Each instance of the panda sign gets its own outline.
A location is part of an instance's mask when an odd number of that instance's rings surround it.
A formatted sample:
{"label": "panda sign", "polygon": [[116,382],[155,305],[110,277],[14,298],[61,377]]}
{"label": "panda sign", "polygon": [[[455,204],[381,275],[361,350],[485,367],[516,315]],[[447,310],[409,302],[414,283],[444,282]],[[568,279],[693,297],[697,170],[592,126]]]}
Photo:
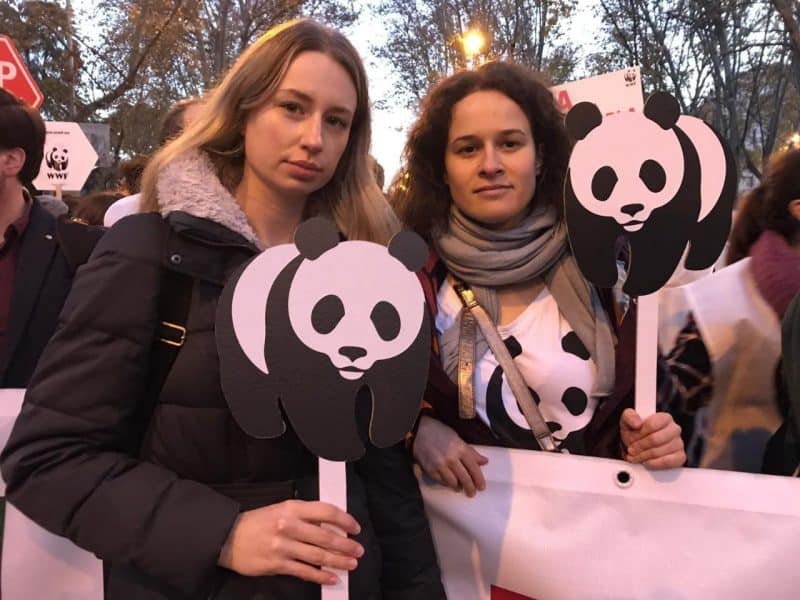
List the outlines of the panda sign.
{"label": "panda sign", "polygon": [[722,251],[730,229],[737,182],[735,162],[724,140],[702,120],[681,114],[678,102],[667,93],[656,93],[646,101],[643,112],[629,112],[603,117],[597,106],[589,102],[577,103],[566,116],[566,128],[576,142],[570,158],[564,191],[564,207],[570,245],[578,266],[588,280],[599,287],[610,288],[616,284],[619,276],[617,261],[622,246],[629,248],[623,291],[637,300],[636,367],[636,409],[643,417],[655,412],[656,382],[656,358],[658,342],[658,292],[672,276],[684,255],[687,270],[701,270],[712,266]]}
{"label": "panda sign", "polygon": [[[386,447],[402,440],[414,423],[426,384],[430,343],[430,327],[423,291],[415,273],[427,259],[427,247],[418,235],[403,231],[392,239],[388,247],[365,241],[341,241],[333,222],[315,217],[304,222],[295,233],[295,243],[276,246],[260,254],[225,286],[218,309],[216,333],[221,365],[222,389],[234,417],[245,432],[257,438],[275,438],[285,432],[284,413],[304,445],[319,457],[334,461],[351,461],[360,458],[364,452],[363,433],[378,447]],[[369,432],[359,432],[356,420],[356,399],[366,392],[372,407]]]}
{"label": "panda sign", "polygon": [[[216,335],[223,393],[235,420],[246,433],[257,438],[275,438],[286,432],[285,416],[303,444],[319,458],[320,499],[346,508],[346,476],[343,462],[359,459],[365,452],[364,439],[381,448],[401,442],[416,420],[427,380],[431,329],[423,290],[415,273],[427,260],[428,248],[420,237],[408,231],[397,234],[387,246],[363,241],[341,241],[334,223],[322,218],[311,218],[299,226],[292,244],[276,245],[257,256],[227,283],[221,295],[216,318]],[[338,571],[340,584],[322,589],[324,599],[347,598],[347,573]],[[358,401],[370,406],[369,430],[361,432],[356,414]]]}
{"label": "panda sign", "polygon": [[686,269],[700,270],[711,266],[720,255],[729,232],[736,189],[736,169],[732,155],[721,137],[701,119],[681,115],[677,101],[667,93],[656,93],[647,100],[643,113],[630,112],[604,117],[593,103],[585,102],[575,105],[566,116],[566,128],[576,141],[570,160],[565,186],[565,213],[571,246],[578,265],[588,280],[600,287],[610,288],[618,281],[617,258],[620,242],[627,243],[630,249],[629,266],[623,289],[628,295],[641,296],[657,292],[673,274],[688,244]]}

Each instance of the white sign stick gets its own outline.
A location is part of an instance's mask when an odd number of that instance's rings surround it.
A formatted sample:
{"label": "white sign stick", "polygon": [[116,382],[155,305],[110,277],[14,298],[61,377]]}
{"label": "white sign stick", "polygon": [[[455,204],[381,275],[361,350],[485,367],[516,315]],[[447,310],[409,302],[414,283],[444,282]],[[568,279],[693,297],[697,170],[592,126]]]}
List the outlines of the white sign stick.
{"label": "white sign stick", "polygon": [[[346,511],[347,507],[347,496],[346,463],[341,461],[331,461],[319,457],[319,491],[320,501],[332,504]],[[334,573],[340,581],[332,586],[327,585],[323,586],[321,600],[349,600],[348,571],[335,569],[325,569]],[[340,528],[323,523],[323,527],[342,535],[346,535]]]}
{"label": "white sign stick", "polygon": [[659,300],[659,291],[655,293],[638,297],[637,304],[635,384],[635,407],[640,416],[645,419],[656,412],[657,376],[658,322]]}

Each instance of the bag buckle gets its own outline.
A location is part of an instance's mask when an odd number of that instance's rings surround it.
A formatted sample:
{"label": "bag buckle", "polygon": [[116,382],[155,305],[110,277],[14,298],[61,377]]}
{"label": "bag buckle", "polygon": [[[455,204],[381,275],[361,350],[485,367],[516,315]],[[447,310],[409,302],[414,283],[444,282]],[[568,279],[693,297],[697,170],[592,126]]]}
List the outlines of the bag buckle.
{"label": "bag buckle", "polygon": [[[162,330],[161,335],[158,339],[165,344],[176,347],[181,347],[185,341],[187,331],[185,327],[177,324],[165,321],[161,321],[161,325],[166,331]],[[162,337],[170,334],[174,334],[174,337]]]}
{"label": "bag buckle", "polygon": [[478,305],[478,303],[472,290],[468,285],[459,281],[454,283],[454,288],[462,303],[467,309],[471,309]]}

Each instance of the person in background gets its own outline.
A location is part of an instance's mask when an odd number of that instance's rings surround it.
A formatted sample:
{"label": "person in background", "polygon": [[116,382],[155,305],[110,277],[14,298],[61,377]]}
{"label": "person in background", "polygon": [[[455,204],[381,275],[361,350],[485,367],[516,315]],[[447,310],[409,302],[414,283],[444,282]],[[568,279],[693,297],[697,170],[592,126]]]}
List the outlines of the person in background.
{"label": "person in background", "polygon": [[328,215],[347,238],[387,243],[400,226],[369,171],[370,107],[365,70],[356,50],[341,33],[308,20],[298,20],[272,28],[243,53],[209,97],[197,120],[156,154],[144,172],[142,210],[108,230],[77,277],[59,329],[44,354],[0,462],[9,500],[34,521],[101,557],[107,564],[106,597],[146,599],[221,598],[319,599],[321,586],[338,581],[331,569],[349,570],[350,598],[362,600],[437,600],[445,596],[417,482],[403,443],[383,450],[370,446],[362,459],[348,465],[348,512],[318,500],[317,459],[302,444],[287,420],[285,434],[275,439],[253,439],[238,426],[221,391],[215,320],[217,303],[226,281],[262,249],[292,241],[297,226],[309,216]]}
{"label": "person in background", "polygon": [[120,180],[118,191],[124,196],[126,196],[140,193],[142,175],[147,164],[149,157],[145,156],[140,156],[128,160],[122,161],[119,166]]}
{"label": "person in background", "polygon": [[72,220],[86,225],[95,226],[103,226],[105,213],[116,202],[123,197],[119,192],[107,191],[103,192],[98,192],[79,198],[70,209],[70,213]]}
{"label": "person in background", "polygon": [[[197,96],[178,101],[168,111],[163,120],[159,136],[159,147],[163,147],[167,142],[179,136],[181,132],[197,118],[203,106],[203,100]],[[132,160],[140,163],[133,162],[131,173],[132,185],[129,185],[129,194],[112,204],[105,212],[103,226],[110,227],[124,217],[138,213],[141,196],[139,191],[140,183],[139,179],[148,160],[145,156]],[[139,170],[139,178],[134,177],[138,166]],[[127,183],[129,177],[125,177]]]}
{"label": "person in background", "polygon": [[163,119],[159,137],[159,146],[163,146],[169,141],[177,137],[191,124],[196,120],[203,108],[203,99],[199,97],[189,97],[181,100],[177,102],[168,110]]}
{"label": "person in background", "polygon": [[798,294],[785,311],[782,326],[782,347],[780,367],[777,374],[778,395],[782,400],[781,404],[784,409],[784,421],[768,442],[761,471],[766,474],[800,476],[800,294]]}
{"label": "person in background", "polygon": [[[679,429],[669,414],[659,413],[644,419],[633,410],[634,315],[605,292],[595,289],[582,277],[570,253],[561,209],[563,184],[571,146],[551,93],[530,70],[510,63],[495,62],[445,78],[430,91],[405,146],[405,171],[391,192],[392,202],[404,224],[431,242],[436,254],[428,269],[435,300],[435,323],[439,354],[432,360],[426,407],[413,440],[413,456],[430,477],[470,496],[486,486],[481,467],[487,460],[471,444],[539,449],[529,419],[518,404],[522,402],[504,382],[504,368],[479,331],[464,334],[465,299],[458,290],[470,287],[478,304],[486,310],[521,374],[558,449],[571,453],[622,458],[654,468],[681,467],[685,459]],[[475,360],[460,366],[460,356],[473,347]],[[473,405],[475,416],[461,410],[463,401]]]}
{"label": "person in background", "polygon": [[41,353],[57,325],[57,318],[72,283],[72,270],[60,247],[56,218],[39,199],[33,198],[29,190],[39,171],[45,139],[45,125],[38,112],[4,90],[0,88],[0,387],[26,388]]}
{"label": "person in background", "polygon": [[685,287],[685,292],[691,311],[689,321],[667,357],[670,376],[666,376],[660,406],[672,413],[681,425],[689,456],[689,465],[752,472],[761,471],[767,440],[780,424],[782,411],[776,400],[775,371],[780,355],[780,322],[790,301],[800,290],[800,151],[796,148],[774,154],[768,160],[761,183],[745,196],[737,213],[729,240],[726,267]]}
{"label": "person in background", "polygon": [[383,190],[385,182],[385,175],[384,170],[381,164],[372,156],[370,156],[370,161],[374,177],[379,188]]}

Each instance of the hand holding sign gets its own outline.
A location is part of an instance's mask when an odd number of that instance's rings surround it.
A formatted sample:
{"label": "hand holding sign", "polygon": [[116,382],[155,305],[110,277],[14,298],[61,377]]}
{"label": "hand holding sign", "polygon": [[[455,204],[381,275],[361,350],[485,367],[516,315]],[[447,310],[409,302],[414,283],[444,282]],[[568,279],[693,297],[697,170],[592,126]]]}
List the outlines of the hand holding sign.
{"label": "hand holding sign", "polygon": [[244,512],[239,516],[222,550],[218,561],[220,565],[246,576],[289,575],[320,584],[336,584],[336,576],[319,568],[324,567],[342,570],[353,570],[357,565],[357,558],[363,555],[363,547],[355,541],[336,533],[324,530],[323,525],[330,525],[344,532],[355,535],[360,531],[360,526],[350,515],[333,505],[320,502],[287,501]]}

